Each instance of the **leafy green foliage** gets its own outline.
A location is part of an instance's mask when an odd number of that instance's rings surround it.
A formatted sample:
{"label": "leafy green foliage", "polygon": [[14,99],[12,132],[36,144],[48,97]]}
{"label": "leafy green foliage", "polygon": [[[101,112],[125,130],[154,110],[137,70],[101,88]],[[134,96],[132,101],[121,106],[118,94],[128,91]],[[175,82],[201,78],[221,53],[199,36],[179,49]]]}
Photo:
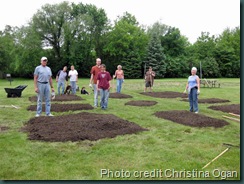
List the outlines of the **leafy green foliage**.
{"label": "leafy green foliage", "polygon": [[119,17],[115,24],[114,28],[106,35],[106,41],[105,45],[104,50],[106,54],[105,64],[107,64],[108,70],[113,73],[116,69],[118,64],[122,64],[126,78],[140,78],[142,75],[141,69],[143,58],[145,54],[147,41],[147,37],[145,33],[142,28],[138,27],[135,17],[127,13],[123,17]]}
{"label": "leafy green foliage", "polygon": [[219,35],[212,35],[208,32],[202,32],[198,39],[194,44],[190,44],[187,38],[181,34],[178,28],[156,22],[151,26],[146,27],[139,24],[135,16],[127,12],[117,18],[112,25],[108,19],[105,10],[92,4],[74,3],[63,2],[58,4],[47,4],[40,8],[33,16],[28,25],[20,28],[16,27],[6,26],[5,30],[0,31],[0,76],[4,73],[11,73],[12,75],[24,77],[33,77],[33,70],[39,63],[42,56],[48,57],[48,65],[51,67],[54,74],[64,66],[69,66],[74,65],[79,72],[79,76],[84,77],[90,77],[90,69],[95,63],[95,58],[100,57],[107,66],[108,71],[113,74],[118,64],[122,64],[126,78],[140,78],[143,76],[145,63],[152,66],[159,78],[164,77],[184,77],[189,75],[189,71],[192,66],[200,67],[202,63],[203,77],[240,77],[240,26],[233,29],[227,28]]}
{"label": "leafy green foliage", "polygon": [[161,45],[159,37],[154,33],[151,38],[148,45],[147,52],[146,62],[148,66],[151,66],[156,73],[156,77],[160,78],[164,77],[165,73],[166,73],[166,69],[165,56],[163,52],[163,48]]}

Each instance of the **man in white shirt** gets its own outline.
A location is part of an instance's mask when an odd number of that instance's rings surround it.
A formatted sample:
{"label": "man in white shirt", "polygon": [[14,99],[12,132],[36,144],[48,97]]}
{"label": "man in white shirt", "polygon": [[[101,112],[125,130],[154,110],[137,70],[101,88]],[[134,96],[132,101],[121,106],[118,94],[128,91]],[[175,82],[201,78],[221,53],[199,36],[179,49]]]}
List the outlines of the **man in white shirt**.
{"label": "man in white shirt", "polygon": [[76,94],[76,84],[78,81],[78,73],[75,69],[73,65],[71,66],[71,70],[70,70],[68,75],[70,78],[70,83],[72,91],[72,94]]}

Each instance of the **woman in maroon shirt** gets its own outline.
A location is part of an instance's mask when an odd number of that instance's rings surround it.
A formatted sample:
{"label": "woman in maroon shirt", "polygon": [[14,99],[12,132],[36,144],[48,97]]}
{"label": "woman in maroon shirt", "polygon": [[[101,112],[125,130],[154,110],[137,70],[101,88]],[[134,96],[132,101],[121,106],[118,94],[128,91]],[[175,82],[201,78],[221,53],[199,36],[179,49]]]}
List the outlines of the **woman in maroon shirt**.
{"label": "woman in maroon shirt", "polygon": [[109,91],[111,87],[110,82],[112,78],[111,79],[110,73],[106,71],[106,67],[103,63],[101,66],[101,71],[102,72],[98,73],[97,82],[97,90],[101,91],[100,92],[101,98],[101,108],[104,110],[106,110],[108,106]]}

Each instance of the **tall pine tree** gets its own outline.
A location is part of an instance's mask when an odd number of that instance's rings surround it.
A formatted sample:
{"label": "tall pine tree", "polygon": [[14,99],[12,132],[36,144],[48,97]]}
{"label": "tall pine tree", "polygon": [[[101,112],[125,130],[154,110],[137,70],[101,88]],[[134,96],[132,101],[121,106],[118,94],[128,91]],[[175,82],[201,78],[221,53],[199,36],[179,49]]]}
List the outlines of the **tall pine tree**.
{"label": "tall pine tree", "polygon": [[160,40],[157,34],[155,33],[153,33],[149,42],[147,50],[147,55],[146,59],[147,69],[150,65],[156,73],[156,77],[159,78],[165,77],[164,76],[166,72],[165,54],[163,52],[163,48],[161,45]]}

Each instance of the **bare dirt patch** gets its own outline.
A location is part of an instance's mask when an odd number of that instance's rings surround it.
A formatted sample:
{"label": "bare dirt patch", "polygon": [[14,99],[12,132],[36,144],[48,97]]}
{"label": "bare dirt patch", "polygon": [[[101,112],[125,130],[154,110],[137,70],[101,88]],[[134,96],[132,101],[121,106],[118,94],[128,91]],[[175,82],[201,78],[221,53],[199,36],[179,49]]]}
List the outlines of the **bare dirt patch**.
{"label": "bare dirt patch", "polygon": [[160,118],[166,119],[177,123],[189,126],[196,127],[213,127],[217,128],[222,127],[229,124],[229,123],[223,120],[219,119],[212,118],[201,114],[197,114],[187,111],[180,111],[174,110],[176,111],[162,111],[154,113],[154,115]]}
{"label": "bare dirt patch", "polygon": [[[229,100],[214,98],[211,98],[207,99],[198,99],[198,103],[211,103],[209,104],[218,103],[222,103],[231,102]],[[187,99],[182,99],[181,101],[189,102],[189,100]]]}
{"label": "bare dirt patch", "polygon": [[163,92],[143,92],[139,94],[141,94],[153,97],[160,98],[187,98],[187,94],[176,92],[170,91],[167,91]]}
{"label": "bare dirt patch", "polygon": [[113,115],[109,114],[99,114],[83,112],[84,113],[77,113],[79,114],[48,117],[43,116],[43,117],[34,118],[30,119],[22,130],[28,133],[28,138],[31,140],[37,140],[53,142],[77,141],[88,140],[94,141],[99,139],[106,138],[113,138],[119,135],[132,134],[143,131],[147,130],[134,123],[119,118]]}
{"label": "bare dirt patch", "polygon": [[120,99],[125,98],[132,98],[132,96],[124,94],[118,93],[110,93],[109,96],[109,98],[116,98]]}
{"label": "bare dirt patch", "polygon": [[138,106],[152,106],[158,103],[159,102],[154,101],[150,101],[140,100],[138,101],[130,101],[126,103],[125,104],[125,105]]}
{"label": "bare dirt patch", "polygon": [[4,126],[0,126],[0,133],[3,132],[7,131],[9,128],[9,127]]}
{"label": "bare dirt patch", "polygon": [[[79,96],[70,94],[71,95],[56,95],[54,100],[50,100],[53,101],[74,101],[85,100]],[[37,96],[31,96],[33,97],[29,97],[29,100],[32,102],[37,102]]]}
{"label": "bare dirt patch", "polygon": [[207,107],[214,110],[222,111],[223,112],[232,113],[240,115],[240,104],[232,104],[228,105],[226,105],[214,106]]}
{"label": "bare dirt patch", "polygon": [[[89,104],[51,104],[51,111],[54,112],[64,112],[68,111],[85,110],[90,110],[95,109]],[[36,111],[37,107],[36,105],[32,105],[28,107],[27,110],[34,111]],[[43,104],[42,107],[42,111],[46,112],[45,111],[45,104]]]}

